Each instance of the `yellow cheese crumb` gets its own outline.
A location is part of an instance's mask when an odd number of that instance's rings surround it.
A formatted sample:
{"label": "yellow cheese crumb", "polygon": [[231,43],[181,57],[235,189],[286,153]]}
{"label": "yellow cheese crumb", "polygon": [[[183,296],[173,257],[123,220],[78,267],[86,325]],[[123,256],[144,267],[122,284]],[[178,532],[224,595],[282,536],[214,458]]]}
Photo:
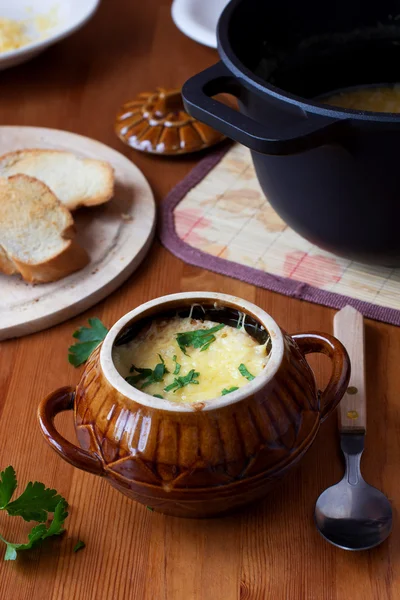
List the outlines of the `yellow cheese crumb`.
{"label": "yellow cheese crumb", "polygon": [[[32,16],[24,20],[17,20],[5,18],[0,18],[0,53],[15,50],[34,42],[48,37],[50,31],[58,25],[58,8],[55,4],[46,14],[33,14],[33,9],[27,10],[27,13],[32,14]],[[32,35],[29,35],[28,28]]]}
{"label": "yellow cheese crumb", "polygon": [[0,18],[0,52],[5,52],[17,49],[27,44],[31,41],[26,32],[26,26],[24,22],[4,18]]}

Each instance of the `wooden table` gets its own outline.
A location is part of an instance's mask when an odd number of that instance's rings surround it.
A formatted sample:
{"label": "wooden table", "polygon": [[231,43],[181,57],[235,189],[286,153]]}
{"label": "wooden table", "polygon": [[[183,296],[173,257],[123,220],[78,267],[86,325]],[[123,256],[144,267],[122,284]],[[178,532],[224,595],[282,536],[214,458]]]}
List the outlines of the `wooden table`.
{"label": "wooden table", "polygon": [[[342,468],[334,417],[323,425],[317,440],[295,473],[269,499],[239,514],[224,519],[203,521],[182,520],[153,513],[125,498],[102,480],[68,466],[43,442],[35,416],[40,398],[62,384],[76,384],[81,373],[66,362],[72,332],[90,316],[99,316],[108,326],[137,305],[153,297],[182,290],[213,290],[237,294],[262,306],[289,332],[313,329],[331,331],[333,311],[312,304],[296,301],[184,264],[155,242],[147,260],[128,282],[106,300],[81,316],[44,332],[0,344],[0,468],[12,463],[22,484],[34,478],[56,488],[71,503],[66,535],[12,562],[1,562],[4,547],[0,547],[0,599],[133,600],[331,600],[395,600],[400,598],[399,532],[396,511],[393,533],[389,541],[371,552],[347,553],[329,545],[318,534],[313,523],[313,506],[321,490],[341,478]],[[144,171],[159,201],[197,162],[198,157],[169,160],[147,156],[125,149],[113,133],[113,119],[118,106],[138,92],[160,86],[179,86],[191,75],[217,61],[217,53],[184,37],[173,25],[170,15],[170,0],[104,0],[96,17],[82,30],[30,63],[1,73],[0,123],[43,126],[69,130],[98,139],[126,154]],[[383,490],[392,499],[394,508],[400,505],[400,366],[400,329],[368,321],[366,336],[367,349],[368,435],[363,467],[367,481]],[[24,539],[29,525],[0,513],[0,532],[14,540]],[[60,427],[72,440],[74,436],[71,413],[60,417]],[[312,361],[322,385],[328,376],[327,364],[321,359]],[[86,549],[76,554],[71,550],[79,538],[86,542]]]}

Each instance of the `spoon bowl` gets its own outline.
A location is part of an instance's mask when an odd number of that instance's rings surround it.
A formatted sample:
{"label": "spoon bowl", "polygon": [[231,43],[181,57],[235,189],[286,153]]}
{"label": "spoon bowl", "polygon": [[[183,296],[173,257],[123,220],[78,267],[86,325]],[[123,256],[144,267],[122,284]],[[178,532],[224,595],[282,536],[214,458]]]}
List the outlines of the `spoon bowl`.
{"label": "spoon bowl", "polygon": [[[315,509],[315,520],[318,530],[325,539],[336,546],[349,550],[365,550],[376,546],[383,542],[390,534],[392,527],[392,510],[390,502],[382,492],[365,482],[361,475],[359,467],[361,454],[349,455],[350,460],[345,463],[352,463],[341,481],[325,490],[318,498]],[[359,442],[363,445],[363,440]]]}

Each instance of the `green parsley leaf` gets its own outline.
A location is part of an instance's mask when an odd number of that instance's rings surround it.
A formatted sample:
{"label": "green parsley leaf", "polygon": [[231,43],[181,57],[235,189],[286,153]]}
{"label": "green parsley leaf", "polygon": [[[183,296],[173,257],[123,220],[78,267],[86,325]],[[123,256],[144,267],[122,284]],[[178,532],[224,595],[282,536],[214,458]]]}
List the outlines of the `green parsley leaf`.
{"label": "green parsley leaf", "polygon": [[85,327],[83,326],[73,333],[73,337],[77,339],[82,342],[95,341],[102,341],[108,333],[108,330],[98,317],[88,318],[88,320],[90,327]]}
{"label": "green parsley leaf", "polygon": [[54,513],[52,522],[46,532],[42,537],[45,539],[52,536],[62,534],[64,531],[63,525],[68,515],[67,508],[68,508],[68,504],[65,499],[60,496],[61,499],[56,506]]}
{"label": "green parsley leaf", "polygon": [[222,324],[219,324],[209,329],[202,329],[198,330],[179,333],[176,335],[176,339],[179,346],[182,352],[187,356],[186,348],[190,346],[197,348],[201,348],[200,352],[201,351],[207,350],[211,343],[217,339],[213,334],[222,329],[226,325]]}
{"label": "green parsley leaf", "polygon": [[141,387],[141,389],[143,389],[154,383],[161,382],[163,381],[164,375],[168,373],[168,371],[165,366],[165,363],[162,359],[162,362],[157,364],[151,374],[146,380],[144,383]]}
{"label": "green parsley leaf", "polygon": [[30,521],[45,522],[48,517],[47,512],[55,512],[58,503],[64,500],[54,489],[46,488],[44,484],[39,482],[29,482],[24,492],[15,500],[6,505],[5,509],[10,516],[20,516],[26,521]]}
{"label": "green parsley leaf", "polygon": [[224,388],[221,393],[222,396],[226,395],[235,391],[239,389],[238,387],[233,386],[233,387],[226,389],[228,388]]}
{"label": "green parsley leaf", "polygon": [[177,361],[177,357],[175,354],[173,357],[173,360],[175,364],[175,368],[173,372],[174,375],[178,375],[180,371],[181,367],[181,366]]}
{"label": "green parsley leaf", "polygon": [[83,541],[79,540],[78,541],[74,547],[73,550],[74,553],[78,552],[80,550],[85,548],[86,546],[86,545]]}
{"label": "green parsley leaf", "polygon": [[8,466],[5,470],[0,473],[0,509],[4,509],[9,502],[17,486],[17,483],[15,471],[12,466]]}
{"label": "green parsley leaf", "polygon": [[[39,525],[34,526],[28,535],[28,542],[24,544],[13,544],[0,535],[0,539],[6,544],[5,560],[16,560],[17,552],[21,550],[28,550],[40,541],[52,536],[61,534],[64,530],[63,525],[68,514],[67,510],[68,504],[55,490],[47,488],[40,482],[29,482],[21,495],[11,502],[11,498],[17,486],[15,470],[10,466],[0,473],[0,509],[5,510],[11,516],[20,516],[27,521],[33,520],[40,521]],[[49,513],[53,513],[53,519],[49,525],[45,524],[49,517]]]}
{"label": "green parsley leaf", "polygon": [[125,379],[129,384],[134,386],[140,381],[152,375],[153,371],[149,368],[139,368],[132,365],[130,369],[130,373],[137,371],[137,375],[130,375],[125,378]]}
{"label": "green parsley leaf", "polygon": [[148,375],[152,373],[152,369],[148,368],[139,368],[132,364],[132,365],[129,372],[132,373],[136,372],[135,371],[140,374],[144,374],[147,378]]}
{"label": "green parsley leaf", "polygon": [[161,361],[161,362],[157,364],[153,370],[149,368],[140,368],[132,365],[130,369],[130,373],[137,372],[137,374],[133,375],[128,375],[125,379],[128,383],[134,386],[141,381],[145,380],[141,388],[142,389],[154,383],[159,382],[163,380],[165,374],[169,372],[165,365],[165,361],[159,353],[158,355]]}
{"label": "green parsley leaf", "polygon": [[55,508],[53,519],[48,527],[43,523],[33,527],[28,536],[28,542],[24,544],[18,544],[10,543],[1,536],[0,538],[7,546],[5,556],[5,560],[15,560],[17,557],[17,551],[28,550],[34,547],[39,542],[49,537],[56,535],[60,535],[64,531],[63,526],[68,513],[66,510],[68,506],[65,500],[61,499]]}
{"label": "green parsley leaf", "polygon": [[154,397],[161,399],[164,399],[162,395],[158,394],[153,394],[153,398]]}
{"label": "green parsley leaf", "polygon": [[195,379],[201,374],[199,372],[195,372],[193,368],[186,376],[176,377],[172,383],[163,389],[167,392],[173,390],[175,394],[175,392],[179,389],[184,387],[190,384],[199,384],[199,381]]}
{"label": "green parsley leaf", "polygon": [[255,376],[251,374],[243,363],[241,363],[238,368],[238,369],[242,376],[244,376],[247,380],[251,381],[255,379]]}
{"label": "green parsley leaf", "polygon": [[103,341],[109,331],[97,317],[88,319],[90,327],[81,327],[73,333],[73,337],[80,341],[68,348],[68,359],[71,364],[76,367],[84,363],[99,344]]}
{"label": "green parsley leaf", "polygon": [[154,508],[153,508],[150,506],[146,505],[146,509],[152,512],[154,512]]}

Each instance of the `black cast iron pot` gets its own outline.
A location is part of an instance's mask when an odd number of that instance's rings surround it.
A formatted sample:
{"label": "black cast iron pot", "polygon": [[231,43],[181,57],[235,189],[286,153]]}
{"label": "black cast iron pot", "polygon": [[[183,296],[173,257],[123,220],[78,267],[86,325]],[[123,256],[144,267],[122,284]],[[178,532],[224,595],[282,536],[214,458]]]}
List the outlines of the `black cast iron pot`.
{"label": "black cast iron pot", "polygon": [[[317,0],[232,0],[221,16],[218,27],[218,47],[222,61],[190,79],[183,87],[184,104],[190,114],[250,148],[260,185],[274,208],[292,228],[318,246],[351,259],[389,266],[400,266],[400,115],[330,108],[314,100],[332,91],[345,88],[400,82],[400,1],[340,0],[327,4]],[[223,91],[238,97],[240,113],[212,97]]]}

